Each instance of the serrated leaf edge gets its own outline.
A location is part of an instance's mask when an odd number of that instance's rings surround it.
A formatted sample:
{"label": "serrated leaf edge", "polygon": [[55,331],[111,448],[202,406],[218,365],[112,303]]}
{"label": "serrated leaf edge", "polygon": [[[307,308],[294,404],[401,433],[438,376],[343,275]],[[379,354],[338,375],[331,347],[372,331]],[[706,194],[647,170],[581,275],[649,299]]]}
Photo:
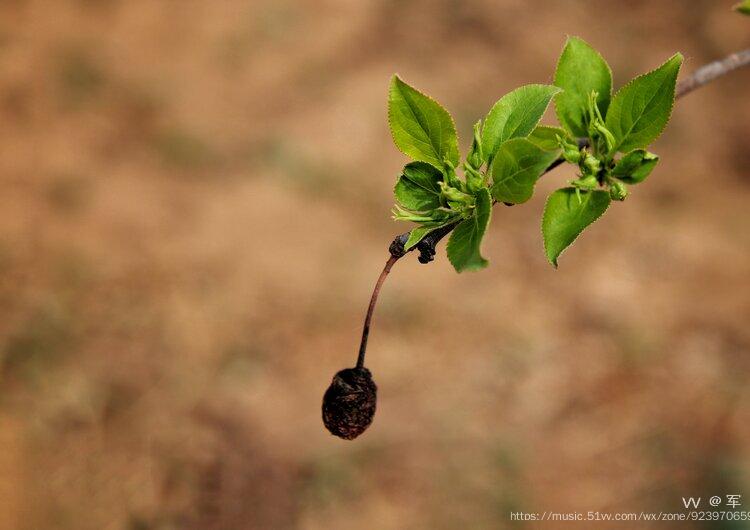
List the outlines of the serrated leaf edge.
{"label": "serrated leaf edge", "polygon": [[[516,88],[505,94],[493,104],[483,121],[481,138],[483,145],[485,140],[484,135],[484,131],[490,116],[498,105],[507,97],[511,94],[525,88],[535,87],[540,88],[549,88],[553,89],[550,94],[541,116],[529,133],[539,126],[539,123],[557,94],[562,93],[563,89],[552,84],[536,83],[531,83]],[[514,136],[499,143],[496,150],[500,148],[504,143],[510,140],[520,138],[526,138],[528,134],[525,136]]]}
{"label": "serrated leaf edge", "polygon": [[[673,96],[669,107],[666,121],[654,138],[646,146],[639,146],[632,148],[627,152],[637,149],[645,149],[662,135],[672,117],[672,113],[676,99],[674,92],[676,88],[677,79],[681,70],[682,65],[684,62],[684,56],[679,52],[673,55],[656,68],[637,76],[621,87],[611,98],[610,109],[615,99],[625,88],[630,86],[642,78],[654,73],[658,70],[677,57],[680,57],[680,63],[677,69],[677,74],[675,77],[675,88],[673,88]],[[615,151],[623,153],[620,149],[621,144],[627,136],[620,141],[620,145],[615,146]]]}
{"label": "serrated leaf edge", "polygon": [[473,219],[476,224],[477,220],[475,211],[471,217],[465,219],[459,222],[450,237],[446,246],[446,253],[450,263],[458,273],[466,271],[470,272],[480,270],[487,267],[489,263],[489,261],[481,255],[481,244],[487,229],[491,225],[493,205],[492,202],[492,197],[490,194],[490,204],[488,212],[488,217],[484,232],[480,241],[480,257],[483,261],[482,266],[475,266],[459,269],[457,265],[451,257],[451,250],[454,240],[453,238],[459,226],[466,221]]}
{"label": "serrated leaf edge", "polygon": [[[584,231],[587,228],[592,225],[607,212],[611,204],[611,199],[607,204],[604,210],[581,230],[567,246],[561,250],[559,254],[552,260],[550,260],[547,250],[547,244],[546,239],[544,236],[544,228],[545,220],[547,217],[547,209],[548,203],[552,195],[557,191],[565,190],[569,189],[572,190],[575,188],[569,187],[561,188],[552,192],[545,203],[542,219],[540,227],[545,255],[548,261],[556,270],[558,267],[558,259],[565,251],[573,245]],[[606,193],[604,190],[593,190],[596,191]]]}
{"label": "serrated leaf edge", "polygon": [[430,162],[413,158],[399,147],[396,141],[393,127],[391,106],[390,103],[390,91],[395,84],[395,80],[397,80],[436,104],[440,108],[445,111],[451,123],[456,136],[456,145],[458,162],[462,158],[459,150],[460,142],[460,138],[452,115],[439,101],[427,94],[407,83],[402,79],[397,72],[391,78],[389,86],[389,102],[387,112],[387,116],[389,128],[393,142],[397,149],[403,154],[413,160],[426,163],[434,167],[444,173],[444,168],[436,166]]}

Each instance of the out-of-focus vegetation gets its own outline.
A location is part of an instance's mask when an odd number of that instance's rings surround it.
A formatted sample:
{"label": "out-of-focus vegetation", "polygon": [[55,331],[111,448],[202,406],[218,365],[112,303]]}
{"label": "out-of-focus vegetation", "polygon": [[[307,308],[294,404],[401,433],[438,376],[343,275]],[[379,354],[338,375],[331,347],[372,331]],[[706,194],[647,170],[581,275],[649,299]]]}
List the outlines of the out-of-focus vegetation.
{"label": "out-of-focus vegetation", "polygon": [[[678,48],[686,54],[685,71],[748,44],[747,21],[716,0],[677,1],[550,1],[541,10],[520,0],[278,1],[13,0],[0,7],[0,529],[377,529],[534,528],[507,521],[509,510],[680,511],[682,495],[748,495],[750,306],[747,285],[750,269],[747,72],[739,72],[678,102],[669,131],[657,143],[661,165],[631,201],[595,225],[556,272],[544,260],[538,222],[546,195],[573,176],[563,171],[543,177],[534,200],[520,207],[497,209],[483,249],[493,265],[480,275],[456,275],[444,257],[426,268],[410,258],[399,262],[381,296],[368,362],[380,387],[380,405],[371,430],[353,444],[334,439],[320,425],[320,399],[334,372],[353,360],[367,297],[394,235],[405,228],[390,220],[392,182],[405,161],[392,146],[385,119],[387,80],[398,71],[455,111],[462,148],[467,148],[472,124],[500,95],[523,83],[546,82],[567,34],[579,34],[601,50],[624,82]],[[466,334],[447,332],[464,322]]]}

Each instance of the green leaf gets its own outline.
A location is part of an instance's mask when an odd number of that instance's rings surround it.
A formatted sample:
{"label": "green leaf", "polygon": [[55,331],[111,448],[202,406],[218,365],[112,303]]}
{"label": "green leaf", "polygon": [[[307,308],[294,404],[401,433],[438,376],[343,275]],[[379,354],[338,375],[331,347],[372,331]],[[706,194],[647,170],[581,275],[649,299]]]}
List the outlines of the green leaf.
{"label": "green leaf", "polygon": [[516,204],[525,202],[531,198],[536,181],[559,155],[556,151],[545,151],[527,138],[515,138],[502,144],[493,161],[490,170],[493,182],[491,189],[493,198],[497,201]]}
{"label": "green leaf", "polygon": [[438,211],[428,212],[413,212],[404,209],[397,204],[392,210],[394,220],[401,221],[410,221],[418,223],[430,223],[436,221],[434,214]]}
{"label": "green leaf", "polygon": [[405,250],[409,250],[420,242],[425,237],[432,232],[438,229],[456,222],[456,218],[451,218],[441,222],[426,223],[416,227],[411,230],[408,238],[404,246]]}
{"label": "green leaf", "polygon": [[466,270],[478,270],[487,266],[488,261],[481,256],[480,251],[481,242],[491,217],[492,202],[489,192],[486,188],[481,188],[476,195],[476,207],[471,217],[461,222],[452,233],[447,246],[448,258],[458,273]]}
{"label": "green leaf", "polygon": [[560,123],[576,137],[583,137],[588,136],[588,132],[586,120],[589,97],[593,90],[597,92],[597,104],[602,116],[606,115],[610,103],[612,88],[612,76],[610,67],[599,53],[583,40],[577,37],[570,37],[567,41],[558,62],[554,78],[554,84],[564,90],[555,97],[555,108]]}
{"label": "green leaf", "polygon": [[579,235],[583,230],[601,216],[606,210],[611,200],[608,192],[603,190],[587,191],[579,190],[579,196],[574,188],[563,188],[552,193],[546,203],[542,220],[542,230],[546,255],[551,264],[557,267],[557,260],[559,256]]}
{"label": "green leaf", "polygon": [[430,211],[441,206],[440,201],[442,173],[431,165],[423,162],[413,162],[406,165],[394,189],[394,195],[399,204],[406,209],[418,212]]}
{"label": "green leaf", "polygon": [[642,149],[637,149],[626,154],[619,160],[611,172],[611,175],[628,184],[636,184],[644,181],[649,175],[659,161],[659,156]]}
{"label": "green leaf", "polygon": [[527,139],[545,151],[555,151],[560,150],[560,145],[557,138],[569,139],[569,135],[563,128],[543,125],[539,125],[531,132]]}
{"label": "green leaf", "polygon": [[683,58],[679,52],[657,69],[636,78],[618,91],[613,99],[606,117],[606,126],[612,132],[616,141],[612,151],[628,152],[635,149],[646,147],[660,135],[669,120],[674,102],[676,81]]}
{"label": "green leaf", "polygon": [[491,161],[496,152],[502,143],[513,138],[525,137],[531,133],[542,117],[554,95],[560,92],[559,88],[549,85],[541,85],[537,84],[523,86],[507,94],[497,101],[488,114],[483,126],[482,135],[482,141],[483,153],[486,160]]}
{"label": "green leaf", "polygon": [[454,124],[450,115],[438,102],[416,90],[394,75],[390,86],[388,104],[388,113],[390,129],[395,144],[403,153],[415,160],[428,163],[439,169],[443,169],[444,159],[450,161],[454,167],[459,163],[458,140]]}
{"label": "green leaf", "polygon": [[733,9],[738,12],[745,15],[750,15],[750,0],[743,0],[733,6]]}

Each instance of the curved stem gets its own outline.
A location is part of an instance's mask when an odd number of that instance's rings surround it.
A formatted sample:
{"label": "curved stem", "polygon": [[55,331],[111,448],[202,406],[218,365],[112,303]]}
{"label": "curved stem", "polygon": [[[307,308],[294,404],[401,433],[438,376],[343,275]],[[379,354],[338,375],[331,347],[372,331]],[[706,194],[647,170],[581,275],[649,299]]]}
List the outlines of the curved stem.
{"label": "curved stem", "polygon": [[370,326],[377,300],[382,286],[392,267],[401,256],[391,255],[384,267],[379,277],[373,290],[365,318],[356,368],[363,368],[364,364]]}

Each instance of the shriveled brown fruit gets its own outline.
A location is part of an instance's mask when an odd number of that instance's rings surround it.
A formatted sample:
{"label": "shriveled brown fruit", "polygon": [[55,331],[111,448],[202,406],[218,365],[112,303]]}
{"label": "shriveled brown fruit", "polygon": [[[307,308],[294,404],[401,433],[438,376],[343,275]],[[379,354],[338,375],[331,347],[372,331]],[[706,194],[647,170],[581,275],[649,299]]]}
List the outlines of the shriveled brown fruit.
{"label": "shriveled brown fruit", "polygon": [[372,422],[376,408],[377,388],[368,369],[364,368],[348,368],[338,372],[334,377],[330,386],[324,394],[322,408],[322,416],[325,427],[334,435],[347,440],[352,440],[364,432]]}

